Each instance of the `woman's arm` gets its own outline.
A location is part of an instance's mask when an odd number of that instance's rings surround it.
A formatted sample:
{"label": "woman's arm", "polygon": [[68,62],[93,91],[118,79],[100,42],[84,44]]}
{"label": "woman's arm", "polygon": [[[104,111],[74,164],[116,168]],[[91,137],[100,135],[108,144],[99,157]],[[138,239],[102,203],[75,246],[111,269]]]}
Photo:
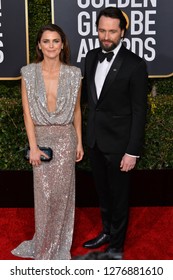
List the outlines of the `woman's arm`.
{"label": "woman's arm", "polygon": [[84,153],[82,143],[82,125],[81,108],[80,104],[81,92],[81,86],[78,93],[78,94],[76,103],[74,113],[74,119],[73,123],[76,131],[77,137],[77,145],[76,158],[76,162],[82,160]]}
{"label": "woman's arm", "polygon": [[34,124],[31,117],[30,113],[28,100],[27,95],[25,82],[22,76],[21,86],[22,98],[23,113],[25,126],[29,144],[30,148],[30,157],[29,161],[33,166],[37,166],[42,163],[41,162],[40,159],[41,155],[45,155],[44,153],[40,151],[37,145],[37,143],[35,135],[35,129]]}

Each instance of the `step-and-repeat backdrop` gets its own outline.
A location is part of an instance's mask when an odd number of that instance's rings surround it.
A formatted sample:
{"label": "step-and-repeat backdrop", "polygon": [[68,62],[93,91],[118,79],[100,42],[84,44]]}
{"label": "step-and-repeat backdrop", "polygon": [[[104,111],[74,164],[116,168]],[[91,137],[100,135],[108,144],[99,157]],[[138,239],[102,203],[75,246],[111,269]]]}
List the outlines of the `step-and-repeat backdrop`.
{"label": "step-and-repeat backdrop", "polygon": [[119,7],[126,15],[129,21],[129,27],[124,42],[126,47],[145,59],[147,63],[149,75],[151,77],[168,77],[173,75],[173,38],[172,34],[173,22],[173,18],[172,14],[173,8],[173,1],[169,0],[69,0],[52,0],[52,21],[61,26],[67,35],[70,43],[73,64],[83,69],[84,61],[87,51],[100,45],[97,38],[97,32],[95,24],[96,18],[100,10],[109,6]]}
{"label": "step-and-repeat backdrop", "polygon": [[27,13],[27,0],[0,0],[0,80],[11,80],[20,78],[20,71],[21,67],[29,62],[28,38]]}
{"label": "step-and-repeat backdrop", "polygon": [[[97,36],[97,32],[95,24],[96,18],[100,10],[109,6],[119,7],[125,14],[129,22],[129,26],[124,43],[126,47],[145,59],[147,63],[149,75],[151,77],[168,77],[173,75],[173,53],[172,49],[173,43],[172,29],[173,25],[173,18],[172,14],[173,8],[173,1],[167,0],[50,0],[52,8],[52,21],[62,27],[66,34],[69,40],[71,49],[71,60],[73,64],[79,67],[83,70],[85,57],[88,50],[92,49],[99,46],[99,42]],[[28,31],[28,15],[27,11],[28,5],[27,0],[0,0],[0,80],[16,79],[20,79],[20,71],[21,67],[29,62]]]}

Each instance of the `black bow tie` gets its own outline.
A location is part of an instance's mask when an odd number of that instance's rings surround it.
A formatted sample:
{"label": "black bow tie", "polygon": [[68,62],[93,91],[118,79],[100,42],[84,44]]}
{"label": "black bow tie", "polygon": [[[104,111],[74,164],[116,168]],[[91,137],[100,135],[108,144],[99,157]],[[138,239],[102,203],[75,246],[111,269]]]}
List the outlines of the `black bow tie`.
{"label": "black bow tie", "polygon": [[101,64],[106,58],[108,62],[110,62],[114,54],[113,52],[109,52],[103,53],[105,52],[99,52],[98,55],[98,59],[100,62]]}

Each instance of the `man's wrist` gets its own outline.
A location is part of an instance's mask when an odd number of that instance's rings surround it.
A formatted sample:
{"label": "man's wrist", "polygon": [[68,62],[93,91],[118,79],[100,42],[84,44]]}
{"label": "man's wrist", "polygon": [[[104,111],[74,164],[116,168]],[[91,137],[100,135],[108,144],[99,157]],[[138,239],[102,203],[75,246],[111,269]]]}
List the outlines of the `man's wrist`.
{"label": "man's wrist", "polygon": [[139,158],[140,156],[133,155],[126,153],[125,154],[132,157]]}

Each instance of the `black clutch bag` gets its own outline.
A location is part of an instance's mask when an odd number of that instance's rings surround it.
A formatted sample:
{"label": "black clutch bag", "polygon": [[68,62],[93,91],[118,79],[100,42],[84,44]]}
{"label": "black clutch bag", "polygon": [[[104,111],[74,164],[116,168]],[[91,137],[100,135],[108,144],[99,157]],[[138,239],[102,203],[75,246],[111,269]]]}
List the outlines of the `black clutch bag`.
{"label": "black clutch bag", "polygon": [[[53,152],[51,148],[49,147],[42,147],[38,146],[41,151],[42,151],[47,155],[48,155],[49,158],[43,157],[45,156],[41,156],[41,161],[49,162],[52,158],[53,156]],[[30,154],[30,150],[29,146],[25,148],[24,153],[24,158],[27,160],[29,160]]]}

